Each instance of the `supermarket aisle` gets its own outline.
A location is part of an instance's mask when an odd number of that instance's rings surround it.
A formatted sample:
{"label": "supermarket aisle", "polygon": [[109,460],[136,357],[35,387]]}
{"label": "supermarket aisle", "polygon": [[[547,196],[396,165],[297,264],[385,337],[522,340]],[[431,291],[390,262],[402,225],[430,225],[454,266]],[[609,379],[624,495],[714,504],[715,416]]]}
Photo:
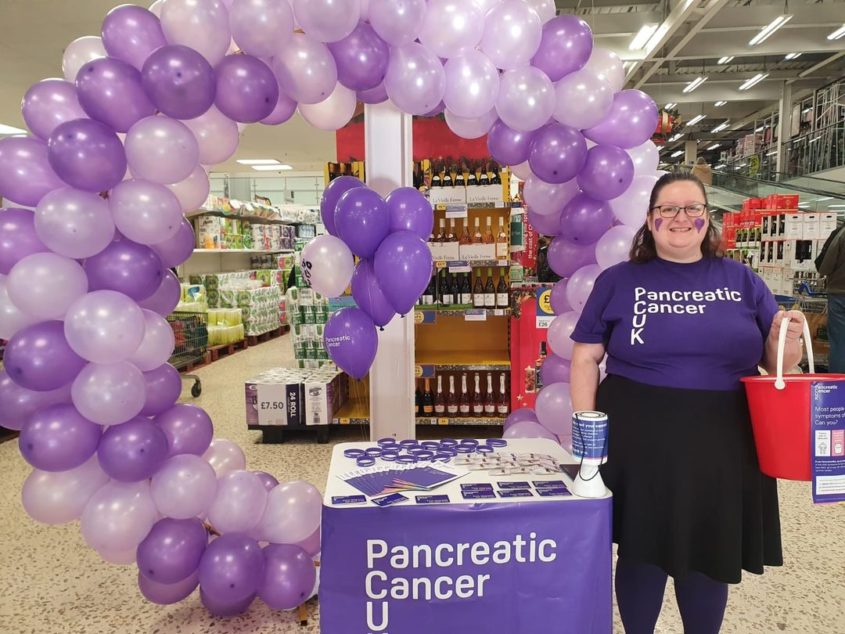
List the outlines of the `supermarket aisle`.
{"label": "supermarket aisle", "polygon": [[[83,542],[77,525],[52,527],[36,524],[23,513],[18,494],[29,469],[18,453],[16,442],[0,443],[0,479],[4,485],[0,494],[0,561],[0,629],[6,634],[33,632],[40,634],[117,632],[218,633],[252,632],[313,634],[319,631],[316,618],[301,628],[290,613],[273,613],[257,601],[246,615],[227,621],[210,618],[195,595],[181,604],[164,608],[146,602],[137,591],[134,568],[103,563]],[[723,633],[734,634],[786,632],[790,634],[833,634],[845,631],[845,506],[812,508],[807,484],[786,482],[780,486],[786,567],[760,577],[748,574],[743,584],[732,591]],[[244,448],[250,468],[268,470],[281,480],[306,479],[323,489],[332,445],[319,445],[306,435],[281,445],[257,445],[259,434],[245,430],[243,410],[243,382],[251,376],[291,358],[290,342],[285,336],[232,356],[199,371],[203,384],[203,397],[192,401],[207,409],[214,419],[217,435],[235,440]],[[667,609],[656,630],[661,634],[676,634],[682,631],[671,590],[667,591]],[[339,428],[333,431],[332,442],[362,439],[360,429]],[[422,436],[426,431],[442,435],[443,430],[419,428]],[[182,393],[187,403],[192,400],[187,389]],[[615,632],[623,632],[617,618]]]}

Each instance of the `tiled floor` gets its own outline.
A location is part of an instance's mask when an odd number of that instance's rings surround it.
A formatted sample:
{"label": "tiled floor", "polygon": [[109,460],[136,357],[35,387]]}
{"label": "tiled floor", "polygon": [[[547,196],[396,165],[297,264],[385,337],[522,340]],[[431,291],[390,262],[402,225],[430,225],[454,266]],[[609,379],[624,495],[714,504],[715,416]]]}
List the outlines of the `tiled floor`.
{"label": "tiled floor", "polygon": [[[312,617],[307,626],[300,626],[292,613],[274,613],[256,601],[246,615],[228,620],[209,618],[195,594],[180,604],[163,608],[149,603],[137,592],[135,567],[107,564],[83,544],[77,524],[55,527],[39,525],[29,519],[20,505],[20,489],[29,470],[12,441],[0,445],[0,634],[151,633],[319,632],[317,604],[311,601]],[[723,632],[727,634],[765,633],[814,634],[845,634],[845,506],[813,507],[808,484],[787,482],[781,484],[781,505],[786,565],[761,577],[746,575],[743,583],[732,589]],[[306,435],[280,445],[260,445],[259,434],[245,430],[243,410],[243,381],[251,375],[280,364],[290,357],[290,342],[284,337],[234,355],[199,371],[203,382],[203,395],[194,401],[208,410],[215,421],[217,435],[235,440],[244,448],[250,468],[267,470],[281,479],[306,479],[323,488],[332,445],[319,445]],[[667,594],[663,613],[656,632],[662,634],[680,634],[682,630],[671,590]],[[360,440],[365,432],[355,427],[334,430],[331,441]],[[420,436],[437,430],[420,428]],[[617,618],[616,632],[623,632]]]}

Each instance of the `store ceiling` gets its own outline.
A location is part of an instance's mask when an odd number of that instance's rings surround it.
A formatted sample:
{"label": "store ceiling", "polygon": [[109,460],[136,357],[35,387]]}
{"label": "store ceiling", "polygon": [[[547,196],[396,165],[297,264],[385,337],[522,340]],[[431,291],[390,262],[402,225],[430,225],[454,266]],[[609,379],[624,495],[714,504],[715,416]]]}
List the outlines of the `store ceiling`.
{"label": "store ceiling", "polygon": [[[598,45],[612,49],[628,62],[629,85],[650,93],[661,106],[676,102],[684,120],[704,113],[705,120],[684,129],[697,139],[733,139],[752,130],[754,116],[775,106],[785,82],[790,82],[796,98],[845,74],[845,37],[828,41],[827,36],[845,23],[845,0],[794,0],[790,2],[759,0],[668,0],[664,2],[637,0],[623,4],[621,0],[556,0],[560,13],[577,13],[592,26]],[[21,96],[32,83],[46,77],[59,76],[63,48],[75,38],[98,33],[104,14],[116,4],[115,0],[0,0],[0,22],[4,27],[0,45],[0,123],[23,127],[19,110]],[[273,158],[292,164],[297,171],[318,169],[334,156],[334,134],[313,130],[297,115],[291,122],[278,127],[250,126],[245,132],[236,158]],[[794,16],[762,44],[751,47],[748,41],[782,13]],[[630,44],[643,26],[652,25],[658,30],[642,50],[630,50]],[[741,83],[759,73],[769,74],[751,90],[739,91]],[[682,92],[689,82],[703,75],[709,79],[692,92]],[[709,130],[728,119],[732,125],[715,136]],[[218,167],[218,171],[234,171],[238,165],[231,161]],[[799,58],[787,62],[785,55],[801,51]],[[734,56],[728,64],[717,64],[720,57]],[[722,107],[713,106],[720,99],[728,102]]]}

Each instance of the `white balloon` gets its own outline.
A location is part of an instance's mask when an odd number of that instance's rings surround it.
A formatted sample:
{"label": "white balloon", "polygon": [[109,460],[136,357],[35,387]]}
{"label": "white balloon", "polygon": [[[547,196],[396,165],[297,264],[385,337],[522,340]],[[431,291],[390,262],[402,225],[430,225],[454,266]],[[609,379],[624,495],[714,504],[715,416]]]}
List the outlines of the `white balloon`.
{"label": "white balloon", "polygon": [[655,144],[649,140],[639,146],[626,150],[631,158],[634,165],[635,175],[652,175],[656,172],[659,162],[659,150]]}
{"label": "white balloon", "polygon": [[190,211],[195,210],[203,206],[207,199],[210,191],[210,182],[206,171],[202,166],[198,166],[189,177],[176,183],[164,185],[178,198],[183,211]]}
{"label": "white balloon", "polygon": [[39,321],[38,317],[29,315],[23,312],[13,303],[9,297],[7,289],[7,278],[4,276],[0,276],[0,339],[9,340],[17,332],[22,329]]}
{"label": "white balloon", "polygon": [[86,543],[100,553],[123,553],[137,547],[150,531],[156,520],[157,512],[150,493],[148,481],[133,483],[123,483],[112,480],[97,491],[87,503],[81,517],[80,528]]}
{"label": "white balloon", "polygon": [[193,49],[203,55],[212,66],[216,66],[225,56],[231,41],[228,12],[224,3],[219,0],[166,0],[162,8],[161,17],[161,26],[168,43],[183,45]]}
{"label": "white balloon", "polygon": [[267,492],[260,478],[254,473],[243,470],[235,470],[219,478],[216,496],[208,511],[208,519],[217,531],[222,534],[236,532],[248,532],[256,526],[263,515],[267,499]]}
{"label": "white balloon", "polygon": [[455,115],[448,110],[445,111],[445,119],[450,130],[459,136],[466,139],[472,139],[479,138],[487,134],[498,118],[498,116],[495,109],[491,109],[489,112],[477,118],[466,118]]}
{"label": "white balloon", "polygon": [[358,22],[360,15],[360,0],[293,0],[293,7],[297,22],[307,34],[322,42],[328,43],[338,41],[348,36],[354,29]]}
{"label": "white balloon", "polygon": [[48,524],[61,524],[73,521],[79,518],[92,495],[110,480],[101,469],[96,455],[78,467],[64,472],[48,472],[34,469],[24,482],[22,494],[23,505],[27,513],[36,521]]}
{"label": "white balloon", "polygon": [[204,165],[213,165],[225,161],[232,156],[237,149],[239,141],[239,129],[236,123],[221,113],[216,107],[212,106],[208,111],[196,118],[182,121],[182,123],[190,129],[197,141],[199,149],[199,162]]}
{"label": "white balloon", "polygon": [[72,303],[85,294],[88,288],[87,276],[81,265],[74,260],[49,252],[30,254],[22,259],[10,270],[7,280],[7,293],[14,305],[27,315],[45,319],[62,319]]}
{"label": "white balloon", "polygon": [[212,467],[219,478],[233,471],[245,469],[246,463],[246,458],[241,448],[235,443],[227,439],[218,438],[213,440],[210,446],[202,456]]}
{"label": "white balloon", "polygon": [[627,191],[617,198],[608,201],[611,211],[618,220],[629,227],[638,228],[642,226],[646,219],[651,191],[658,180],[656,176],[642,175],[636,175]]}
{"label": "white balloon", "polygon": [[587,71],[600,78],[608,82],[614,92],[618,92],[624,87],[625,81],[625,72],[622,60],[613,52],[607,49],[598,47],[594,47],[590,57],[582,70]]}
{"label": "white balloon", "polygon": [[535,9],[540,17],[541,21],[545,23],[552,19],[556,16],[557,9],[554,0],[524,0],[528,5]]}
{"label": "white balloon", "polygon": [[77,74],[83,65],[96,59],[107,57],[107,53],[100,37],[92,36],[84,36],[75,40],[68,45],[64,52],[62,62],[62,70],[66,79],[71,82],[75,82]]}
{"label": "white balloon", "polygon": [[603,270],[622,262],[627,261],[637,229],[626,225],[619,225],[611,228],[599,239],[596,245],[596,260],[598,264]]}
{"label": "white balloon", "polygon": [[595,126],[605,117],[612,107],[614,93],[607,81],[600,79],[588,71],[582,69],[569,74],[555,84],[556,105],[553,115],[555,119],[561,123],[579,129],[585,129]]}
{"label": "white balloon", "polygon": [[428,9],[422,23],[419,35],[420,42],[434,54],[442,58],[456,57],[472,51],[480,41],[484,30],[484,19],[480,9],[464,0],[429,0]]}
{"label": "white balloon", "polygon": [[352,253],[347,245],[339,238],[329,235],[323,235],[315,238],[306,245],[301,254],[301,264],[303,276],[310,286],[323,295],[330,297],[338,297],[349,287],[354,270],[354,262]]}
{"label": "white balloon", "polygon": [[526,181],[533,176],[533,172],[532,172],[528,161],[527,160],[522,163],[510,167],[511,172],[521,180]]}
{"label": "white balloon", "polygon": [[345,126],[354,115],[357,104],[357,93],[337,82],[334,89],[326,100],[313,104],[300,104],[298,108],[300,113],[307,122],[313,126],[322,130],[335,131]]}
{"label": "white balloon", "polygon": [[176,519],[189,519],[206,513],[216,495],[218,483],[215,471],[202,457],[190,454],[181,454],[169,458],[151,479],[151,494],[158,510],[162,515]]}

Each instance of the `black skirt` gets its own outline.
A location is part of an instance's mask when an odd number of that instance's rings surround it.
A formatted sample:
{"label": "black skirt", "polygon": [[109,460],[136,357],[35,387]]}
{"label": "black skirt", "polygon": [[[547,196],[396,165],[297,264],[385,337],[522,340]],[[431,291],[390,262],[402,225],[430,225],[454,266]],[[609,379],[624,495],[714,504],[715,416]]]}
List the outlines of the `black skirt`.
{"label": "black skirt", "polygon": [[613,493],[613,540],[619,544],[618,554],[628,561],[655,564],[675,578],[682,578],[690,571],[697,571],[724,583],[739,583],[742,570],[760,574],[765,566],[783,565],[776,481],[760,473],[744,389],[732,392],[667,388],[642,384],[616,376],[608,376],[598,388],[597,409],[609,415],[608,461],[601,469],[603,479]]}

